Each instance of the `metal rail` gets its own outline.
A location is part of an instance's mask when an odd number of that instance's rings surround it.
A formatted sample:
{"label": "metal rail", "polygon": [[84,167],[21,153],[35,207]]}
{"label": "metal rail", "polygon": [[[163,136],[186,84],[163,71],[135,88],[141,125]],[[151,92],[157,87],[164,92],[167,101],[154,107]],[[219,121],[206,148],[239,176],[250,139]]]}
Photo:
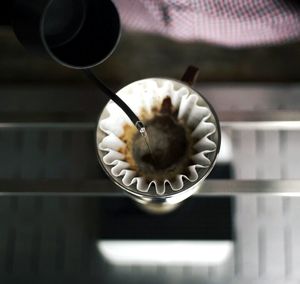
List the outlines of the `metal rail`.
{"label": "metal rail", "polygon": [[[107,179],[101,180],[44,180],[40,181],[16,180],[0,180],[0,196],[19,195],[58,195],[62,196],[67,195],[90,196],[125,196],[122,191],[115,186],[111,181]],[[241,194],[251,194],[289,196],[300,196],[300,180],[206,180],[202,185],[195,197],[208,196],[235,196]]]}
{"label": "metal rail", "polygon": [[[221,122],[221,126],[224,128],[248,130],[300,130],[300,111],[283,111],[278,110],[274,111],[248,111],[226,112],[219,112],[218,115]],[[50,119],[49,115],[40,115],[32,121],[28,121],[27,115],[23,120],[21,115],[18,115],[18,120],[14,119],[10,114],[7,118],[3,115],[1,116],[0,129],[6,130],[13,129],[65,129],[91,130],[95,129],[97,121],[93,121],[91,117],[88,121],[82,121],[80,117],[70,114],[69,116],[65,116],[63,120],[59,121],[54,121]],[[55,117],[55,112],[52,116]]]}
{"label": "metal rail", "polygon": [[221,122],[221,126],[224,128],[227,128],[239,130],[300,130],[300,111],[290,111],[284,110],[268,111],[264,111],[248,111],[226,112],[219,112],[219,118]]}

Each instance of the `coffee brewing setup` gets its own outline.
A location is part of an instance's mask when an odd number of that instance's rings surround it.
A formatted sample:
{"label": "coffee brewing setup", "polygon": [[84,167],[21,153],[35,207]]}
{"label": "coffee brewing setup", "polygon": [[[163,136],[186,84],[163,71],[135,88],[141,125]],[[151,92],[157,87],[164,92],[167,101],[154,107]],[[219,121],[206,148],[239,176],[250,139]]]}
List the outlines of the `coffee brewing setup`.
{"label": "coffee brewing setup", "polygon": [[[118,43],[120,36],[120,21],[117,9],[110,0],[95,1],[91,0],[16,0],[4,2],[2,12],[2,24],[11,25],[19,41],[30,51],[43,56],[47,56],[63,66],[82,72],[110,99],[100,115],[96,132],[96,143],[99,162],[103,169],[113,182],[139,204],[145,210],[154,213],[162,213],[171,211],[181,202],[200,189],[202,183],[214,166],[220,147],[220,128],[217,115],[211,106],[201,94],[191,87],[197,76],[198,69],[192,66],[188,67],[181,80],[154,77],[134,82],[124,87],[115,94],[101,80],[96,77],[91,68],[103,62],[112,54]],[[126,131],[126,125],[130,128],[131,137],[125,141],[120,138]],[[132,140],[141,139],[140,146]],[[137,151],[143,152],[137,159]],[[174,155],[174,151],[178,154],[178,158]]]}

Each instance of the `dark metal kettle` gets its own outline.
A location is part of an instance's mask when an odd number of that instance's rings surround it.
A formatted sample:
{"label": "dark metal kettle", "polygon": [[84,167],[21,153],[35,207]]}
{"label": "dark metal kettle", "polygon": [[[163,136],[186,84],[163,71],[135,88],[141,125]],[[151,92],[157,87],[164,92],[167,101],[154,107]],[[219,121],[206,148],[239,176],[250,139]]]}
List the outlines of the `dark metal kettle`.
{"label": "dark metal kettle", "polygon": [[57,62],[68,67],[73,68],[80,69],[92,67],[104,61],[114,50],[118,42],[120,35],[120,21],[118,12],[111,0],[13,0],[4,0],[1,4],[2,8],[0,14],[0,23],[12,26],[19,41],[28,49],[40,54],[49,56]]}

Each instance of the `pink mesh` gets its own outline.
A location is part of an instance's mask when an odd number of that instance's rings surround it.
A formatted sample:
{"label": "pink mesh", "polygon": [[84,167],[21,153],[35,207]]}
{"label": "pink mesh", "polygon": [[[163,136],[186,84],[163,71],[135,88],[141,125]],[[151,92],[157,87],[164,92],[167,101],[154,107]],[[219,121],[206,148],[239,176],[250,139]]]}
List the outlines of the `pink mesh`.
{"label": "pink mesh", "polygon": [[248,46],[268,44],[272,44],[300,39],[300,5],[295,1],[265,0],[153,0],[113,0],[118,8],[122,21],[124,27],[131,30],[156,33],[179,40],[186,41],[194,41],[199,40],[229,46]]}

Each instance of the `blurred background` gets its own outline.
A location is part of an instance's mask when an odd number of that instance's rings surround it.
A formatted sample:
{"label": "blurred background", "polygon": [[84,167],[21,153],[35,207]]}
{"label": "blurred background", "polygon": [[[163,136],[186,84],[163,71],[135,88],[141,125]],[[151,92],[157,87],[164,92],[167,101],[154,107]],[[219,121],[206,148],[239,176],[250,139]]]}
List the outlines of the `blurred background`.
{"label": "blurred background", "polygon": [[[296,196],[271,194],[278,190],[283,192],[300,187],[299,148],[300,132],[288,126],[263,128],[259,124],[245,128],[228,123],[222,125],[222,144],[221,153],[214,170],[209,177],[210,183],[205,195],[198,194],[185,202],[176,211],[162,216],[150,215],[139,208],[127,197],[118,193],[98,164],[95,146],[95,129],[100,112],[108,99],[93,87],[79,70],[71,70],[47,59],[39,57],[26,51],[17,40],[9,27],[0,28],[0,192],[0,283],[118,283],[223,283],[299,283],[300,279],[300,231],[299,227],[300,201]],[[267,115],[269,121],[296,115],[300,108],[300,44],[297,40],[287,43],[245,47],[228,47],[202,42],[183,42],[153,34],[124,30],[119,44],[113,55],[101,65],[94,68],[95,73],[115,91],[135,80],[150,77],[166,77],[180,79],[189,64],[199,67],[199,76],[195,86],[211,103],[223,122],[232,114],[235,122],[253,118],[254,122]],[[251,187],[256,193],[240,194],[250,185],[242,181],[252,182]],[[215,195],[209,194],[209,186]]]}

